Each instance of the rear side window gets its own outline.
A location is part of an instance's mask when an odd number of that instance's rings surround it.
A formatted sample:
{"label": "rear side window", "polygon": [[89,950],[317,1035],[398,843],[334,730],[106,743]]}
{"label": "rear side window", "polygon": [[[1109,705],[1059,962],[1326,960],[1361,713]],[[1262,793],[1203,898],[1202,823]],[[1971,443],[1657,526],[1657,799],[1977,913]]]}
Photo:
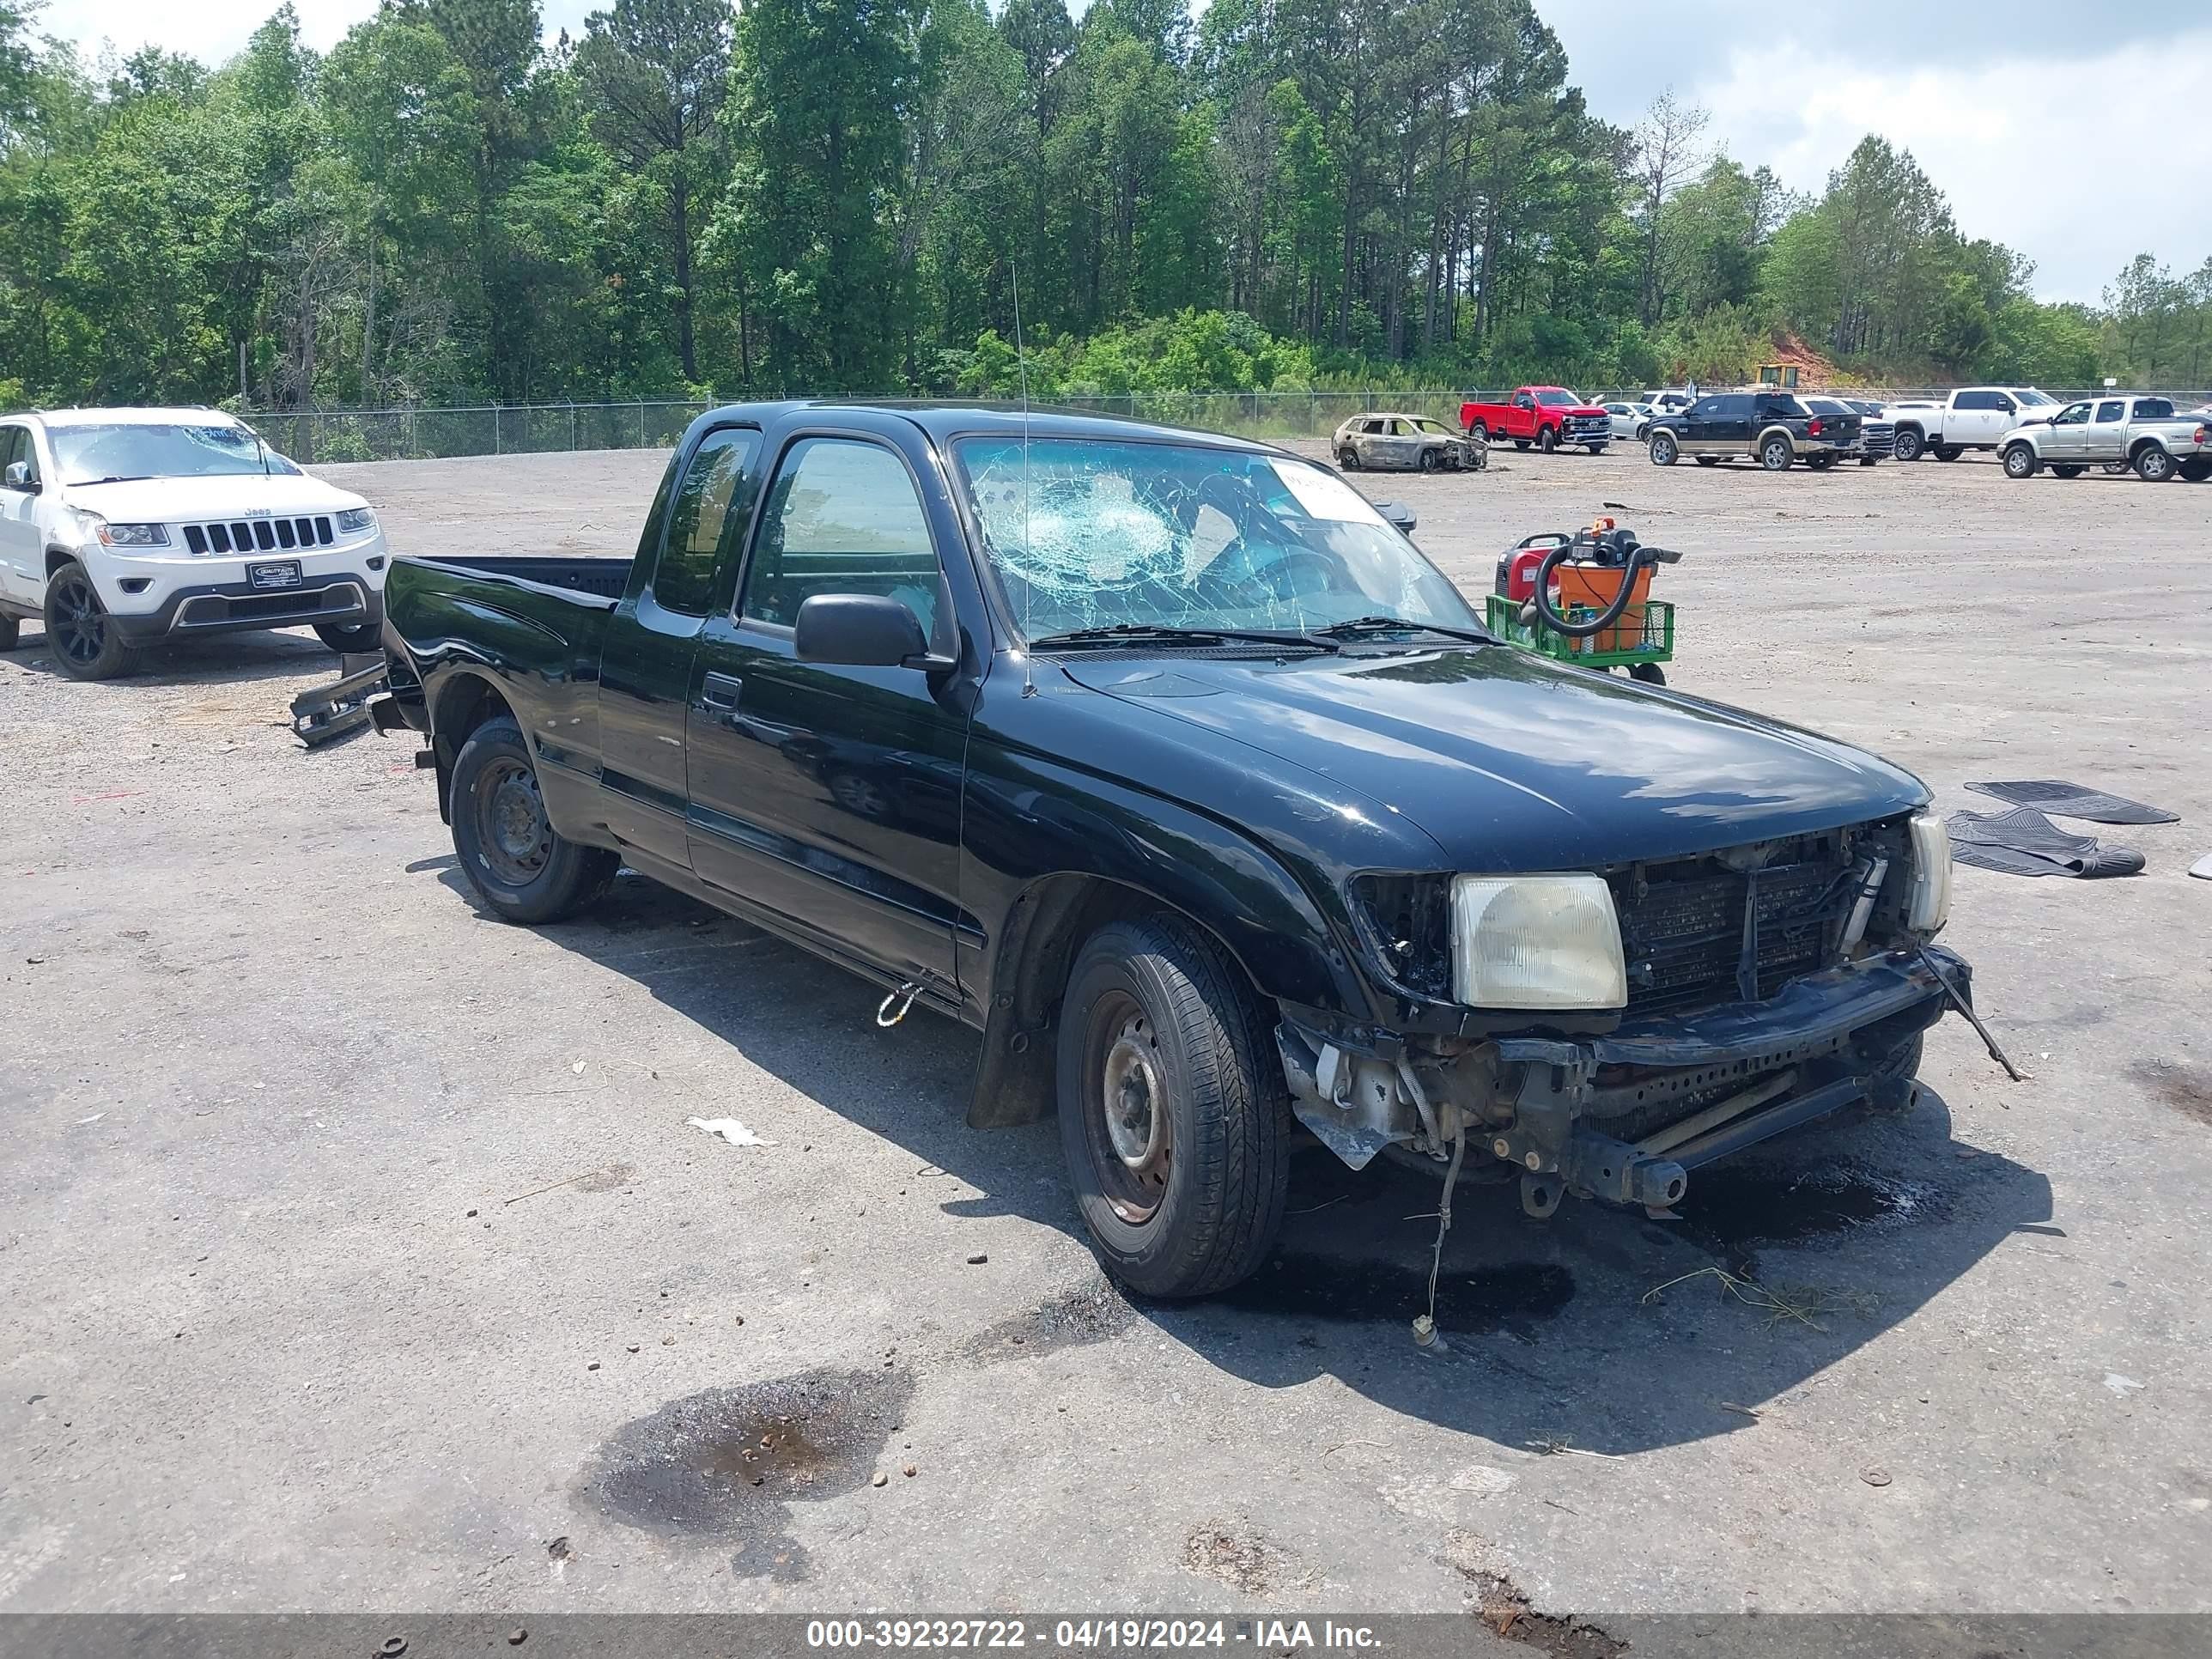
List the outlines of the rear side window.
{"label": "rear side window", "polygon": [[2142,398],[2136,400],[2134,409],[2135,417],[2138,419],[2165,419],[2173,416],[2174,410],[2172,401],[2163,398]]}
{"label": "rear side window", "polygon": [[2125,405],[2122,400],[2107,400],[2099,404],[2095,418],[2099,423],[2118,422],[2123,419]]}
{"label": "rear side window", "polygon": [[1995,394],[1988,392],[1963,392],[1956,395],[1954,407],[1960,411],[1989,410],[1996,408]]}
{"label": "rear side window", "polygon": [[1793,397],[1784,394],[1765,397],[1760,399],[1761,418],[1791,419],[1807,417],[1808,410]]}
{"label": "rear side window", "polygon": [[691,456],[671,505],[665,542],[651,586],[652,597],[663,609],[703,617],[710,608],[719,551],[730,526],[732,509],[757,450],[760,434],[750,429],[723,428],[708,433]]}
{"label": "rear side window", "polygon": [[1730,419],[1750,418],[1753,405],[1753,399],[1748,395],[1737,394],[1717,398],[1715,413],[1718,417]]}
{"label": "rear side window", "polygon": [[898,455],[879,445],[853,440],[813,437],[787,449],[769,494],[744,590],[741,614],[752,621],[793,627],[802,603],[817,594],[855,593],[895,598],[911,608],[931,638],[939,592],[939,569],[921,500],[910,474]]}

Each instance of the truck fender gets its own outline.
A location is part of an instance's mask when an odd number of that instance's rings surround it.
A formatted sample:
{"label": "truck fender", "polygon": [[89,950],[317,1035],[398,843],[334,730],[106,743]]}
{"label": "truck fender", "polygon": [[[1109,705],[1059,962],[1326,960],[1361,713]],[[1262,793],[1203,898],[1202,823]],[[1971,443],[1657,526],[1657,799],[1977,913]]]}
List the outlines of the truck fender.
{"label": "truck fender", "polygon": [[1106,811],[1085,826],[1079,803],[1063,798],[1058,817],[1073,836],[1053,836],[1060,867],[1029,877],[1013,896],[985,951],[988,964],[983,1036],[967,1120],[974,1127],[998,1127],[1036,1121],[1052,1107],[1060,998],[1074,952],[1097,928],[1115,919],[1168,910],[1192,923],[1211,939],[1263,997],[1331,1012],[1354,1024],[1374,1018],[1349,956],[1350,922],[1333,926],[1295,877],[1271,852],[1232,827],[1154,798],[1142,803],[1151,822],[1142,837],[1127,835]]}

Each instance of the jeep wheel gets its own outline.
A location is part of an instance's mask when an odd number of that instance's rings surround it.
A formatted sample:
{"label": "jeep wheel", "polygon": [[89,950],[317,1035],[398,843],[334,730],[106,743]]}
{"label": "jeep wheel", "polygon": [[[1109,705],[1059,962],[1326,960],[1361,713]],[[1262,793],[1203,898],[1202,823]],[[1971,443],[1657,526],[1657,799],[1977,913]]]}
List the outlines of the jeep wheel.
{"label": "jeep wheel", "polygon": [[1165,916],[1109,924],[1085,943],[1072,968],[1060,1018],[1057,1062],[1058,1119],[1077,1204],[1103,1267],[1140,1295],[1192,1298],[1226,1289],[1249,1276],[1268,1255],[1280,1226],[1287,1185],[1291,1119],[1267,1024],[1237,969],[1189,924]]}
{"label": "jeep wheel", "polygon": [[1679,455],[1678,441],[1671,431],[1662,429],[1651,437],[1649,446],[1649,459],[1654,465],[1670,466],[1675,464]]}
{"label": "jeep wheel", "polygon": [[1924,443],[1923,436],[1916,428],[1900,428],[1895,432],[1893,446],[1893,458],[1899,462],[1917,461],[1923,453]]}
{"label": "jeep wheel", "polygon": [[1792,446],[1786,437],[1778,434],[1768,437],[1762,444],[1759,452],[1760,464],[1765,470],[1778,472],[1789,470],[1796,459]]}
{"label": "jeep wheel", "polygon": [[547,817],[532,756],[518,724],[510,717],[500,717],[478,726],[460,750],[450,783],[453,838],[461,869],[479,896],[501,920],[533,925],[561,920],[596,898],[611,881],[620,863],[615,852],[568,842],[553,830]]}
{"label": "jeep wheel", "polygon": [[1536,441],[1540,453],[1549,455],[1556,450],[1558,441],[1555,428],[1546,427],[1540,429]]}
{"label": "jeep wheel", "polygon": [[2050,470],[2059,479],[2071,479],[2080,477],[2086,469],[2082,464],[2051,464]]}
{"label": "jeep wheel", "polygon": [[2134,467],[2138,476],[2145,482],[2164,482],[2177,476],[2178,469],[2172,457],[2154,441],[2145,445],[2134,458]]}
{"label": "jeep wheel", "polygon": [[313,630],[325,645],[340,655],[377,653],[381,651],[380,624],[365,623],[357,625],[314,624]]}
{"label": "jeep wheel", "polygon": [[2024,480],[2033,477],[2040,469],[2040,464],[2033,447],[2024,441],[2008,446],[2002,457],[2002,464],[2006,475],[2011,479]]}
{"label": "jeep wheel", "polygon": [[49,578],[43,606],[44,623],[55,662],[69,678],[89,681],[110,679],[129,671],[134,654],[105,610],[83,565],[71,560],[62,564]]}
{"label": "jeep wheel", "polygon": [[1358,471],[1361,464],[1356,449],[1348,447],[1339,453],[1338,459],[1340,469],[1346,471]]}

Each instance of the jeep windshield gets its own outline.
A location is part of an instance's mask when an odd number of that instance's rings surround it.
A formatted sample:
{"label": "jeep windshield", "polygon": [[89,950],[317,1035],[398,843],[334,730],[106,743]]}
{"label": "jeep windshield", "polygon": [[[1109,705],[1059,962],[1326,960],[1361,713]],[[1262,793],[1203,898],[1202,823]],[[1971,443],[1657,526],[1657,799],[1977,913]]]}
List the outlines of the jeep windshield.
{"label": "jeep windshield", "polygon": [[133,479],[243,475],[280,470],[272,458],[266,465],[253,434],[240,427],[227,423],[119,422],[110,424],[57,424],[49,432],[63,483],[77,485]]}
{"label": "jeep windshield", "polygon": [[1115,628],[1178,631],[1194,639],[1211,631],[1312,634],[1352,623],[1379,634],[1393,624],[1470,632],[1480,626],[1458,591],[1358,494],[1330,471],[1291,458],[1194,445],[1110,440],[989,438],[964,439],[955,446],[962,483],[981,528],[989,565],[1024,638],[1040,641]]}

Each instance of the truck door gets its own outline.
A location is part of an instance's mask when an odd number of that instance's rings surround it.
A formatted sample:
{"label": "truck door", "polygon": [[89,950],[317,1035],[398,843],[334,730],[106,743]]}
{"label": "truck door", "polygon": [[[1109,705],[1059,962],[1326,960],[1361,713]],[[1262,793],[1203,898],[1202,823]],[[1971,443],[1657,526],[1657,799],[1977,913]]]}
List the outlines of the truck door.
{"label": "truck door", "polygon": [[735,546],[761,435],[756,428],[729,427],[706,432],[691,452],[672,459],[637,554],[629,589],[605,631],[599,699],[602,775],[610,829],[625,843],[680,867],[688,867],[686,714],[696,641],[709,612],[724,541]]}
{"label": "truck door", "polygon": [[2041,441],[2039,452],[2045,463],[2069,464],[2084,463],[2089,459],[2087,454],[2087,431],[2092,404],[2086,401],[2068,405],[2052,418],[2049,430]]}
{"label": "truck door", "polygon": [[1533,439],[1536,431],[1537,414],[1535,402],[1532,395],[1524,390],[1513,396],[1508,412],[1507,434],[1516,441]]}
{"label": "truck door", "polygon": [[2094,463],[2125,459],[2128,434],[2125,398],[2100,399],[2089,420],[2085,434],[2084,459]]}
{"label": "truck door", "polygon": [[796,655],[793,629],[801,604],[814,594],[858,593],[894,598],[909,605],[933,641],[957,634],[938,552],[965,548],[948,504],[930,507],[919,480],[935,463],[911,425],[884,415],[798,428],[784,439],[754,526],[734,613],[717,615],[703,630],[694,665],[688,723],[690,859],[696,874],[837,956],[921,988],[935,1000],[957,1000],[952,945],[958,913],[959,824],[967,717],[921,669],[803,663]]}

